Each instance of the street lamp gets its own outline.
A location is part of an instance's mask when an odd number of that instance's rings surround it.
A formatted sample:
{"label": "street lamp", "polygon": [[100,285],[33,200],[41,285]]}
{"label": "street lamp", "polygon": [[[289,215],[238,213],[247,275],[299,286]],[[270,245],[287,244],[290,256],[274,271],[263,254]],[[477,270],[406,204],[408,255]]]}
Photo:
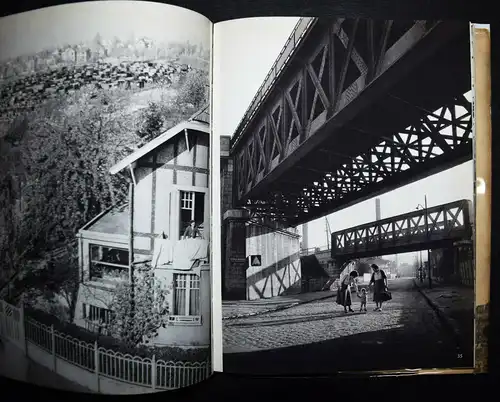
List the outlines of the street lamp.
{"label": "street lamp", "polygon": [[[429,241],[428,217],[428,215],[427,196],[425,194],[424,196],[424,207],[420,204],[417,205],[416,209],[423,209],[424,211],[425,226],[426,236],[427,241]],[[431,250],[427,249],[428,274],[429,288],[432,288],[431,270],[430,255],[430,251]]]}

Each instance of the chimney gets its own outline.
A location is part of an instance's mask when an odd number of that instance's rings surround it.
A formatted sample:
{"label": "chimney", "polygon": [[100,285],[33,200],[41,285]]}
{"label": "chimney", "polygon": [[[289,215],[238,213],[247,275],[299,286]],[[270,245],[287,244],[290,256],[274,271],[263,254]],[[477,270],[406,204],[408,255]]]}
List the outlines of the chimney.
{"label": "chimney", "polygon": [[375,201],[376,215],[376,219],[377,221],[381,219],[380,198],[376,198]]}
{"label": "chimney", "polygon": [[302,226],[302,248],[303,250],[307,250],[308,248],[308,224],[306,223],[305,222]]}

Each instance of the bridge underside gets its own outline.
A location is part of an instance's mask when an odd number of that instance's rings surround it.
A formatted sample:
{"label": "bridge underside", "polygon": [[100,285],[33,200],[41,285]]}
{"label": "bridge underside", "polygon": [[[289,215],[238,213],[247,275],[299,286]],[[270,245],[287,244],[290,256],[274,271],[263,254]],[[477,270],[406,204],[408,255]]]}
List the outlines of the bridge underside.
{"label": "bridge underside", "polygon": [[463,96],[471,89],[469,35],[468,24],[422,21],[403,23],[360,21],[318,20],[309,33],[305,43],[295,56],[295,60],[276,85],[275,94],[255,117],[255,122],[249,125],[245,134],[233,147],[236,172],[236,197],[240,206],[246,205],[256,212],[287,221],[291,226],[307,222],[472,159],[472,132],[471,103]]}
{"label": "bridge underside", "polygon": [[361,258],[377,257],[381,257],[385,255],[390,255],[406,253],[424,250],[431,250],[452,247],[454,242],[461,239],[450,239],[446,238],[437,240],[417,242],[417,241],[407,244],[402,244],[395,246],[380,247],[377,251],[376,249],[359,251],[349,254],[337,254],[333,259],[343,261],[353,260]]}

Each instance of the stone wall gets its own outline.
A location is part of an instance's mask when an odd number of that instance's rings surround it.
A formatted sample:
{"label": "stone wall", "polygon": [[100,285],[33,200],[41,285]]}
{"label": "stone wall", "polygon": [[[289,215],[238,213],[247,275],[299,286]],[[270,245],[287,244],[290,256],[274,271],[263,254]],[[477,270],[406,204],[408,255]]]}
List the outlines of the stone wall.
{"label": "stone wall", "polygon": [[221,176],[221,213],[222,217],[225,212],[233,207],[233,179],[234,165],[233,158],[229,157],[230,145],[230,136],[221,136],[220,141],[220,150],[221,158],[220,162]]}
{"label": "stone wall", "polygon": [[474,264],[471,245],[463,244],[457,245],[431,251],[431,270],[432,278],[446,283],[450,283],[467,286],[474,286]]}
{"label": "stone wall", "polygon": [[242,300],[246,299],[246,270],[248,266],[246,256],[246,222],[248,218],[245,210],[228,210],[223,214],[222,235],[222,291],[224,300]]}
{"label": "stone wall", "polygon": [[233,207],[233,160],[230,158],[221,158],[221,214],[224,214],[225,212]]}

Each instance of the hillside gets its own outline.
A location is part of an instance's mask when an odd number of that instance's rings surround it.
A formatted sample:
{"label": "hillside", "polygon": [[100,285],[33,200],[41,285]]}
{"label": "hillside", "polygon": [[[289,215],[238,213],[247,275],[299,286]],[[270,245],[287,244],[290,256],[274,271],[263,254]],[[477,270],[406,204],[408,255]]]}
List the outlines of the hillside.
{"label": "hillside", "polygon": [[122,40],[118,38],[105,39],[98,33],[93,40],[87,43],[69,44],[63,46],[46,49],[34,54],[23,55],[9,60],[0,61],[0,80],[16,79],[21,76],[41,72],[52,69],[57,69],[101,62],[110,62],[114,64],[137,61],[145,62],[150,61],[173,61],[182,64],[193,64],[193,67],[208,70],[209,51],[203,48],[202,44],[180,43],[157,43],[152,39],[144,37],[137,39]]}
{"label": "hillside", "polygon": [[166,88],[178,81],[193,68],[185,64],[158,62],[122,62],[118,65],[107,62],[68,67],[56,68],[39,73],[33,74],[3,83],[0,92],[0,114],[4,123],[13,119],[17,114],[34,109],[38,105],[48,99],[52,99],[58,96],[77,91],[86,85],[94,89],[114,89],[121,88],[131,90],[142,90],[159,86]]}

